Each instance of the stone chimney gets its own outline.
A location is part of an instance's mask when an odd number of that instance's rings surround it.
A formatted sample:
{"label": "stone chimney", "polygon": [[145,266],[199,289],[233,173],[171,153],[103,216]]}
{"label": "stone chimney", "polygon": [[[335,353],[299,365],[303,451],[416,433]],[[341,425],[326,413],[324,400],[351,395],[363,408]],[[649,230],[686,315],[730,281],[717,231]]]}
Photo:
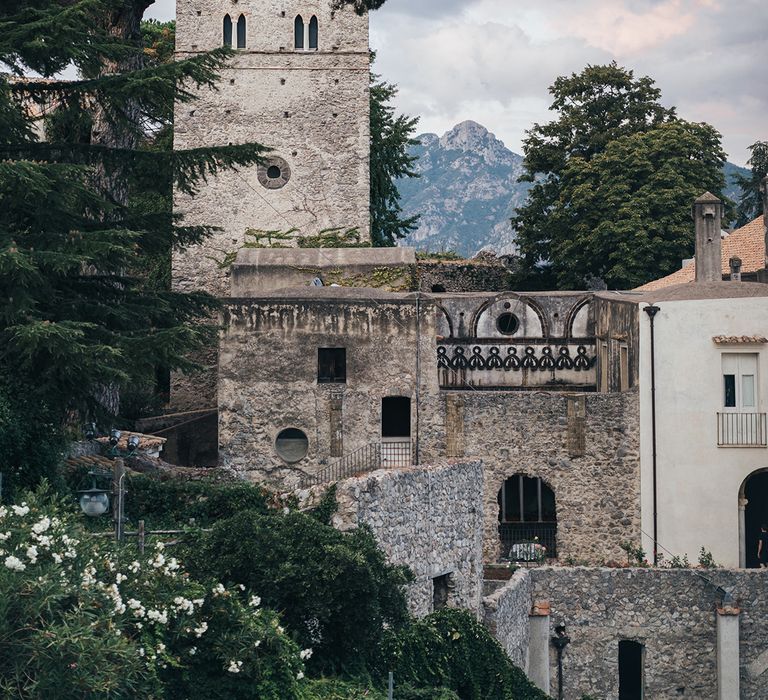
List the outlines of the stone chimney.
{"label": "stone chimney", "polygon": [[723,213],[723,205],[720,199],[707,192],[694,201],[693,209],[696,237],[695,245],[696,277],[696,282],[711,282],[722,281],[722,270],[721,221]]}

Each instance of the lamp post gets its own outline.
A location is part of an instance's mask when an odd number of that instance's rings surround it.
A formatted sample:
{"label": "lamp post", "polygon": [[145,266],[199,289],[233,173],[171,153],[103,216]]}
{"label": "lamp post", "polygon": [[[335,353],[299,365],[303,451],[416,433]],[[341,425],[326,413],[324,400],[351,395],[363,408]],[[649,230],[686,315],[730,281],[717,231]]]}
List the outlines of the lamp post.
{"label": "lamp post", "polygon": [[[110,495],[113,499],[112,508],[114,524],[115,539],[119,542],[124,539],[125,501],[125,482],[126,471],[123,457],[135,455],[140,445],[140,437],[132,434],[127,441],[127,450],[121,450],[118,446],[122,437],[121,430],[111,429],[109,439],[110,447],[106,454],[113,458],[113,467],[112,471],[104,470],[89,470],[88,475],[92,477],[92,488],[80,492],[79,502],[82,512],[91,517],[98,517],[106,513],[110,505]],[[111,480],[111,489],[98,488],[95,481],[99,478]],[[95,425],[91,424],[86,430],[86,434],[92,440],[96,430]]]}

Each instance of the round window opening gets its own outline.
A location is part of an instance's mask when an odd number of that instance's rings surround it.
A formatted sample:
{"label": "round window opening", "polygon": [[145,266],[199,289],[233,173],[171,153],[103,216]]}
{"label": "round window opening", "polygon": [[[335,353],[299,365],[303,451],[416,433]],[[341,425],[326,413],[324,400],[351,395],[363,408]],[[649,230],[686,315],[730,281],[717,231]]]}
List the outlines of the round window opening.
{"label": "round window opening", "polygon": [[516,333],[519,327],[519,320],[513,313],[504,313],[499,316],[497,320],[497,328],[502,334],[509,335]]}
{"label": "round window opening", "polygon": [[273,190],[282,188],[287,184],[291,177],[291,169],[287,162],[282,158],[274,156],[267,159],[266,162],[258,166],[257,174],[259,181],[263,187]]}
{"label": "round window opening", "polygon": [[287,462],[292,463],[298,462],[305,458],[308,452],[308,439],[305,433],[299,429],[289,428],[281,431],[276,438],[275,448],[279,456]]}

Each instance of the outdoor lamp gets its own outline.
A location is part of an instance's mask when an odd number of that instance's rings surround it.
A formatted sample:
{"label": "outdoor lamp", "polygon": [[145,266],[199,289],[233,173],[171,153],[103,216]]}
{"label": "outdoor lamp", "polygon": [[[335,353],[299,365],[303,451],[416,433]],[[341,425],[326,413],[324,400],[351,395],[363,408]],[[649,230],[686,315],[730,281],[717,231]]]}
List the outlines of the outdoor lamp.
{"label": "outdoor lamp", "polygon": [[109,442],[114,448],[118,444],[122,435],[120,430],[115,429],[111,429],[110,434]]}
{"label": "outdoor lamp", "polygon": [[138,435],[133,435],[128,439],[127,444],[129,452],[135,452],[138,448],[140,444],[140,439]]}
{"label": "outdoor lamp", "polygon": [[91,517],[97,517],[103,515],[109,509],[110,503],[108,492],[103,489],[94,488],[80,492],[79,504],[84,514]]}
{"label": "outdoor lamp", "polygon": [[84,430],[84,436],[88,441],[92,441],[96,437],[97,431],[96,424],[92,422],[85,425]]}

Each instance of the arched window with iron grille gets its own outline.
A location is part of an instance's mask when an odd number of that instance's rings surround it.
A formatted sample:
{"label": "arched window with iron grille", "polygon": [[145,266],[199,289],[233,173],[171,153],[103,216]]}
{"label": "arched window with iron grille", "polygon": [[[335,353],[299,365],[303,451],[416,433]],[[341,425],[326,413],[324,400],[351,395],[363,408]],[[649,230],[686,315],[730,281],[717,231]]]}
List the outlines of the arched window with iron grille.
{"label": "arched window with iron grille", "polygon": [[498,493],[499,513],[499,534],[502,546],[502,556],[521,561],[539,561],[557,556],[556,536],[557,532],[556,499],[553,489],[540,478],[518,474],[507,479]]}

